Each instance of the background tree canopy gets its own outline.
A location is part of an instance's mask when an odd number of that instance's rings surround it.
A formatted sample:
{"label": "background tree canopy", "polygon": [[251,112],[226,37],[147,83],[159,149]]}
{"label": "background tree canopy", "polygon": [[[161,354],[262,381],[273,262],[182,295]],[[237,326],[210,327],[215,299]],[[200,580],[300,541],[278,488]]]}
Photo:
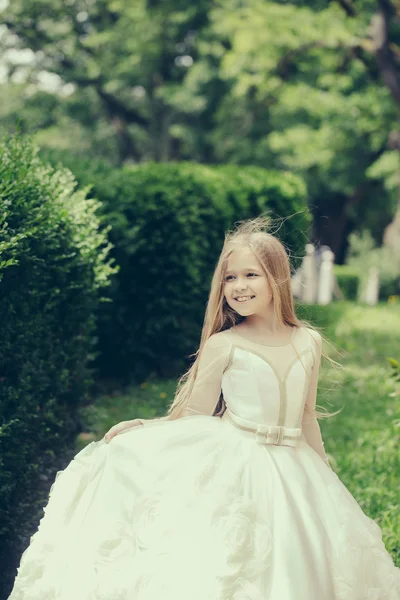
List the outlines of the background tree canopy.
{"label": "background tree canopy", "polygon": [[349,232],[369,229],[377,242],[396,211],[399,162],[397,147],[397,105],[400,100],[397,62],[399,19],[391,2],[363,0],[355,6],[348,0],[303,2],[299,1],[231,0],[189,2],[185,0],[66,0],[16,0],[4,8],[1,41],[2,62],[7,82],[2,91],[1,130],[9,133],[18,118],[24,131],[35,134],[35,141],[43,148],[106,159],[117,166],[127,162],[189,160],[207,163],[251,164],[269,168],[290,169],[305,178],[314,219],[313,237],[331,246],[339,263],[344,258]]}

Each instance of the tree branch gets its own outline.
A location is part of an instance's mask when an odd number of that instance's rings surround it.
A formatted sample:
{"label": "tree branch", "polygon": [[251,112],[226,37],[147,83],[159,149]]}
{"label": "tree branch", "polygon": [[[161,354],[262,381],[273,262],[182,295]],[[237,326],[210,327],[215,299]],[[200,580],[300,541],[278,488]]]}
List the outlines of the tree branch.
{"label": "tree branch", "polygon": [[372,53],[374,54],[384,82],[389,89],[396,103],[400,106],[400,75],[399,62],[395,52],[391,45],[389,37],[390,19],[397,14],[390,0],[378,0],[379,11],[371,19],[370,34],[373,44]]}
{"label": "tree branch", "polygon": [[340,5],[349,17],[354,17],[358,14],[356,9],[354,5],[352,4],[351,0],[337,0],[339,5]]}
{"label": "tree branch", "polygon": [[111,115],[112,114],[121,117],[125,120],[131,123],[135,123],[142,126],[148,126],[148,120],[139,114],[136,110],[126,106],[126,105],[117,98],[104,90],[101,86],[94,86],[99,96],[103,101],[106,105]]}
{"label": "tree branch", "polygon": [[292,65],[298,58],[300,53],[304,53],[314,48],[320,48],[325,46],[324,42],[320,41],[305,43],[298,47],[294,49],[290,50],[284,55],[280,58],[276,66],[276,71],[279,76],[284,80],[285,78],[289,77],[290,73],[289,72]]}

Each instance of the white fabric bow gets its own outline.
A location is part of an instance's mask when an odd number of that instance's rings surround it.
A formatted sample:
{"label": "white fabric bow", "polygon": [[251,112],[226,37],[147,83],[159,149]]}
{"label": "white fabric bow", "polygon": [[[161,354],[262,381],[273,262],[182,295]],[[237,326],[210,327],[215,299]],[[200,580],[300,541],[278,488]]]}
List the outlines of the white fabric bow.
{"label": "white fabric bow", "polygon": [[265,425],[261,424],[257,426],[256,437],[256,442],[260,444],[278,444],[278,440],[282,441],[284,433],[284,427],[276,425]]}

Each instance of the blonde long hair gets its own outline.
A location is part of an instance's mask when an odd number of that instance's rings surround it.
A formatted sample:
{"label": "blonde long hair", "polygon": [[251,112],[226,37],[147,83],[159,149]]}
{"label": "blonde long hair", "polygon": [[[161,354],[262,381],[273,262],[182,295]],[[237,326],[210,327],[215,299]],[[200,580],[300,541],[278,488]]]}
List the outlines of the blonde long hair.
{"label": "blonde long hair", "polygon": [[[278,324],[296,327],[305,326],[315,331],[319,330],[306,321],[298,319],[295,313],[294,303],[291,287],[291,274],[289,258],[284,246],[275,235],[268,232],[271,227],[272,219],[267,216],[260,216],[256,218],[244,221],[234,230],[225,234],[225,241],[212,278],[211,287],[206,309],[200,344],[198,350],[190,356],[196,356],[195,360],[186,373],[178,380],[177,389],[173,400],[164,419],[175,420],[183,416],[185,409],[189,402],[197,374],[200,355],[207,340],[214,334],[232,327],[245,319],[241,316],[228,305],[224,296],[224,283],[228,258],[234,249],[246,246],[253,252],[261,264],[271,287],[275,317]],[[226,406],[221,392],[220,397],[215,410],[213,416],[221,416],[225,412]],[[316,411],[317,418],[326,418],[338,413],[329,413]],[[327,356],[323,354],[331,362],[338,364]]]}

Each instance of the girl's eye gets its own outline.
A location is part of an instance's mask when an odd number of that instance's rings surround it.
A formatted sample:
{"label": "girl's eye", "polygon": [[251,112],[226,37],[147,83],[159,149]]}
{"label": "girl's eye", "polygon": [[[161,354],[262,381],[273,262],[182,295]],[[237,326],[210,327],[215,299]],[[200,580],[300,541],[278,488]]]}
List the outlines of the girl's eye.
{"label": "girl's eye", "polygon": [[[225,280],[225,281],[229,281],[232,276],[230,275],[226,277]],[[248,275],[252,275],[257,276],[257,274],[255,273],[248,273]]]}

